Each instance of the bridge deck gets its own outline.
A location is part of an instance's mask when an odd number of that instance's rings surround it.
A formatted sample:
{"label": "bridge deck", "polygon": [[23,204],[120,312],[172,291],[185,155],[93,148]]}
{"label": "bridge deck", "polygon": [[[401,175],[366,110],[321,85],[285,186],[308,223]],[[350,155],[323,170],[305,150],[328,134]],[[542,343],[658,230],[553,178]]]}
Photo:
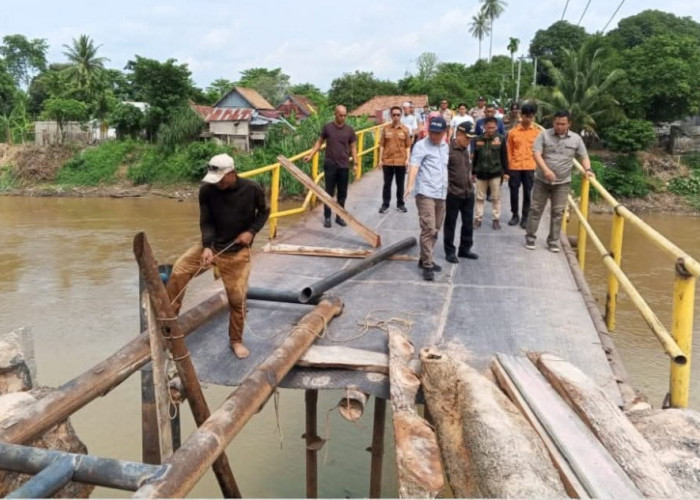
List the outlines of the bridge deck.
{"label": "bridge deck", "polygon": [[[329,325],[326,336],[317,340],[320,345],[339,345],[387,353],[386,336],[382,330],[372,329],[363,334],[359,325],[370,312],[375,320],[410,316],[414,322],[409,334],[417,349],[426,345],[442,345],[457,342],[470,351],[472,364],[483,369],[495,353],[519,354],[525,351],[547,351],[558,355],[580,367],[619,402],[620,395],[593,324],[564,255],[547,252],[541,236],[535,252],[524,249],[524,230],[504,224],[510,217],[507,186],[503,186],[502,231],[491,230],[491,204],[487,203],[483,227],[475,231],[473,250],[480,255],[478,260],[461,260],[458,265],[445,263],[440,234],[435,260],[444,267],[433,282],[424,282],[415,261],[386,261],[331,290],[344,300],[346,311]],[[251,357],[243,361],[235,360],[227,344],[227,312],[215,318],[188,339],[200,378],[207,382],[224,385],[235,385],[279,343],[292,324],[309,310],[309,306],[249,301],[245,339],[252,352]],[[397,212],[393,206],[387,214],[379,214],[382,175],[373,171],[351,187],[346,207],[360,220],[380,234],[384,246],[419,233],[415,204],[410,200],[407,214]],[[254,256],[251,285],[282,289],[297,290],[348,265],[353,260],[260,253]],[[381,375],[337,370],[296,369],[283,381],[285,386],[303,388],[343,388],[351,384],[383,397],[388,395],[387,377]],[[323,228],[320,205],[291,228],[285,229],[280,239],[283,243],[349,248],[367,248],[362,239],[348,227]],[[544,219],[539,234],[544,234],[548,219]],[[418,247],[408,252],[418,256]]]}

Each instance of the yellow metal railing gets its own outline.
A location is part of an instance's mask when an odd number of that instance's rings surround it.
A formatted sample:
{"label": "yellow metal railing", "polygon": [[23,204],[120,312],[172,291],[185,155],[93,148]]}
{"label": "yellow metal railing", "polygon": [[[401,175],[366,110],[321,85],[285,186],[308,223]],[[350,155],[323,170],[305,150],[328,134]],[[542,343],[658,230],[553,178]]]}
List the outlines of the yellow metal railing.
{"label": "yellow metal railing", "polygon": [[[577,252],[578,261],[582,271],[585,267],[585,257],[587,236],[599,252],[608,271],[605,319],[609,330],[614,330],[618,291],[621,286],[647,323],[671,359],[670,376],[670,403],[671,407],[684,408],[688,406],[691,369],[691,352],[693,329],[695,286],[697,276],[700,275],[700,263],[674,244],[621,204],[594,178],[590,179],[585,176],[583,167],[575,160],[575,165],[582,175],[581,194],[578,206],[570,195],[568,205],[579,221]],[[622,246],[625,221],[635,227],[649,240],[674,259],[675,280],[673,294],[672,332],[670,334],[621,269]],[[610,248],[608,250],[588,222],[589,194],[591,185],[595,188],[601,198],[613,208],[612,230]]]}
{"label": "yellow metal railing", "polygon": [[[280,211],[280,186],[281,166],[279,162],[251,170],[239,173],[239,177],[248,178],[270,172],[270,201],[269,234],[271,239],[276,237],[278,218],[302,213],[315,205],[316,198],[312,191],[308,191],[302,204],[298,207]],[[372,166],[376,166],[378,162],[379,138],[379,129],[384,125],[378,125],[357,131],[357,150],[361,166],[363,156],[372,153]],[[311,159],[311,177],[318,185],[325,175],[319,172],[319,151]],[[288,158],[293,162],[301,159],[309,153],[310,149]],[[366,134],[371,134],[373,139],[373,145],[365,149],[364,142]],[[360,168],[354,179],[362,178],[362,168]]]}

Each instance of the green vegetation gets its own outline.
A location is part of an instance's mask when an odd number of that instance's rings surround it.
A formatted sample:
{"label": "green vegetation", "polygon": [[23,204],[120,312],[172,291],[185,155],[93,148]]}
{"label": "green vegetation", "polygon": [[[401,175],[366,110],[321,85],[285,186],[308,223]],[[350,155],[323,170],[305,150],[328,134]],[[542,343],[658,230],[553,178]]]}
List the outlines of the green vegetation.
{"label": "green vegetation", "polygon": [[8,191],[14,188],[16,183],[12,167],[9,165],[0,166],[0,193]]}
{"label": "green vegetation", "polygon": [[58,171],[56,182],[62,184],[91,186],[113,181],[118,170],[121,165],[132,160],[129,154],[140,147],[140,143],[133,141],[120,141],[118,142],[108,142],[96,147],[83,150],[79,152]]}

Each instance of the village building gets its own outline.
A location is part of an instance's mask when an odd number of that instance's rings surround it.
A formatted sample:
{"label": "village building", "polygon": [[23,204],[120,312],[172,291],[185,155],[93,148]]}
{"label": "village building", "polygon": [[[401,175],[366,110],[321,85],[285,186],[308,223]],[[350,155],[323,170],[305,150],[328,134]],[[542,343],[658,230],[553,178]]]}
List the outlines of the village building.
{"label": "village building", "polygon": [[289,94],[284,99],[277,107],[277,111],[279,111],[284,118],[288,118],[293,115],[295,116],[297,120],[302,121],[318,111],[312,101],[306,96],[295,94]]}

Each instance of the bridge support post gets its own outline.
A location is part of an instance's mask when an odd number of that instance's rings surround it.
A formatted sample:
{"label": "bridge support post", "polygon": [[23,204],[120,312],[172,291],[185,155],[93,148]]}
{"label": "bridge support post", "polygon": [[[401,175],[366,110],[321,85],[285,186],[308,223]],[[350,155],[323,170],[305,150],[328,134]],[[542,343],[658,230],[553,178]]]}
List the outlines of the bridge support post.
{"label": "bridge support post", "polygon": [[676,264],[676,276],[674,286],[672,336],[689,361],[683,365],[671,362],[670,406],[676,408],[687,408],[689,400],[689,390],[691,371],[691,357],[695,292],[695,277],[686,271],[681,261]]}
{"label": "bridge support post", "polygon": [[[608,275],[608,285],[605,316],[606,326],[609,331],[614,331],[616,320],[616,309],[617,295],[619,288],[619,283],[613,272],[609,270]],[[621,266],[622,248],[624,225],[624,218],[616,213],[613,216],[610,252],[616,265],[619,267]]]}
{"label": "bridge support post", "polygon": [[[587,234],[584,225],[579,222],[578,231],[578,239],[577,252],[579,266],[583,272],[585,269],[585,263],[586,241]],[[589,209],[589,200],[590,182],[587,176],[583,175],[582,174],[581,185],[580,210],[583,216],[587,221]]]}

